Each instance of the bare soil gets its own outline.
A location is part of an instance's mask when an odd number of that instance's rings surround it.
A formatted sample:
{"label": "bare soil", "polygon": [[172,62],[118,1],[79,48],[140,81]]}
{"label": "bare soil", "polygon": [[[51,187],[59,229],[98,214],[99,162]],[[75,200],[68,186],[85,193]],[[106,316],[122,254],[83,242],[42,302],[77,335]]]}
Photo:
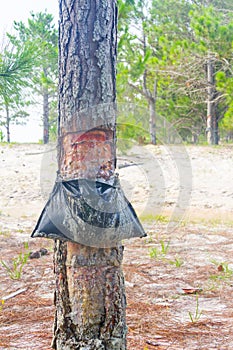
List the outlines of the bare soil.
{"label": "bare soil", "polygon": [[[127,301],[128,349],[135,350],[169,349],[174,350],[188,349],[192,350],[233,349],[233,262],[232,258],[233,242],[233,148],[229,146],[211,147],[188,146],[180,152],[181,165],[170,148],[162,146],[135,147],[126,154],[119,156],[119,165],[128,165],[119,169],[122,184],[140,217],[148,236],[142,239],[133,239],[124,242],[125,250],[123,267],[125,278]],[[14,271],[13,264],[14,260],[25,254],[46,248],[49,253],[38,258],[27,260],[18,279],[12,279],[9,272],[0,263],[0,349],[49,350],[51,342],[54,311],[53,298],[54,285],[53,270],[53,242],[45,239],[31,239],[30,235],[46,200],[50,185],[45,189],[42,184],[46,176],[44,156],[45,147],[41,145],[21,145],[5,146],[0,146],[1,181],[0,196],[0,258]],[[181,202],[182,187],[188,192]],[[191,176],[191,182],[185,182],[185,168],[187,177]],[[22,291],[14,297],[9,297],[12,292]],[[51,183],[55,176],[48,176]]]}

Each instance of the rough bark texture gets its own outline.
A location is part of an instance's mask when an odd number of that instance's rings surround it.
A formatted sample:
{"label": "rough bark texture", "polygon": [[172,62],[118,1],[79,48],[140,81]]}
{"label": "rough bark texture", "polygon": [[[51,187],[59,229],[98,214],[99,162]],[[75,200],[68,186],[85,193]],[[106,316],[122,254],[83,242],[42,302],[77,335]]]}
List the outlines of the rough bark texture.
{"label": "rough bark texture", "polygon": [[[117,17],[115,0],[60,0],[59,67],[59,148],[58,153],[59,175],[62,179],[85,178],[94,179],[100,165],[109,160],[115,161],[115,101],[116,25]],[[105,249],[89,247],[69,242],[65,243],[56,241],[54,260],[56,283],[55,301],[56,309],[54,331],[53,348],[58,350],[79,349],[87,350],[102,349],[115,350],[126,349],[126,335],[125,312],[126,303],[124,287],[124,280],[121,266],[123,255],[123,246]]]}
{"label": "rough bark texture", "polygon": [[56,307],[53,347],[60,350],[81,349],[93,350],[102,349],[126,349],[125,307],[124,282],[121,266],[123,254],[123,248],[100,249],[83,246],[77,244],[57,242],[55,252],[55,263],[56,285],[55,303]]}

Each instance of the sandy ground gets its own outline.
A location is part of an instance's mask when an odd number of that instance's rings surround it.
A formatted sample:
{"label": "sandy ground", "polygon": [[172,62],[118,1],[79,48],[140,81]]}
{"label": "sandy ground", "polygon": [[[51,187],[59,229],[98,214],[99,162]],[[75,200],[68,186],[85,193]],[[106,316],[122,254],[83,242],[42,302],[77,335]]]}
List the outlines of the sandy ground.
{"label": "sandy ground", "polygon": [[[122,185],[142,221],[148,235],[147,239],[135,239],[125,242],[124,267],[128,305],[127,312],[128,334],[128,350],[169,349],[175,350],[188,349],[233,349],[233,304],[232,300],[233,272],[232,252],[233,248],[233,146],[216,147],[184,146],[148,146],[134,146],[127,154],[119,154],[118,169]],[[48,254],[38,259],[29,260],[23,269],[21,278],[16,280],[10,278],[9,274],[4,267],[0,264],[0,301],[13,292],[23,288],[24,292],[15,297],[7,299],[0,309],[0,349],[34,349],[39,350],[50,349],[53,317],[53,293],[54,285],[52,267],[52,241],[43,239],[31,239],[30,234],[47,199],[56,175],[56,148],[52,146],[21,144],[23,145],[0,145],[1,182],[0,191],[0,238],[1,258],[11,267],[15,258],[29,250],[34,251],[44,247],[48,248]]]}
{"label": "sandy ground", "polygon": [[[225,222],[233,220],[233,146],[216,148],[192,146],[159,146],[155,147],[148,145],[143,147],[135,146],[125,155],[119,154],[118,163],[121,183],[128,198],[134,206],[138,214],[144,217],[150,215],[155,217],[166,216],[169,221],[215,220]],[[2,215],[2,220],[5,224],[20,223],[18,219],[23,218],[24,224],[26,218],[34,223],[43,207],[53,185],[56,175],[56,147],[52,145],[46,147],[42,145],[28,145],[0,146],[0,159],[1,169],[0,208]]]}

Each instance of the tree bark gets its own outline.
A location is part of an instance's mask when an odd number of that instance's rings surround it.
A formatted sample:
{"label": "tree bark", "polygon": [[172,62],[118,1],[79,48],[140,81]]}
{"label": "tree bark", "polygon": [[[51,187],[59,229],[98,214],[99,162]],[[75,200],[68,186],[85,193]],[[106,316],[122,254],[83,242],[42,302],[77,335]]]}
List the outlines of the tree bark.
{"label": "tree bark", "polygon": [[[59,146],[58,154],[59,176],[63,179],[85,178],[94,179],[101,164],[109,160],[116,162],[115,129],[115,108],[116,91],[115,87],[116,73],[116,33],[117,17],[116,0],[101,1],[97,0],[59,0],[60,15],[59,40]],[[126,350],[126,334],[125,311],[126,303],[123,272],[121,266],[123,255],[123,246],[108,248],[90,247],[74,243],[57,241],[55,245],[54,264],[56,280],[55,303],[56,309],[54,325],[54,335],[52,347],[58,350],[78,349],[95,350]]]}

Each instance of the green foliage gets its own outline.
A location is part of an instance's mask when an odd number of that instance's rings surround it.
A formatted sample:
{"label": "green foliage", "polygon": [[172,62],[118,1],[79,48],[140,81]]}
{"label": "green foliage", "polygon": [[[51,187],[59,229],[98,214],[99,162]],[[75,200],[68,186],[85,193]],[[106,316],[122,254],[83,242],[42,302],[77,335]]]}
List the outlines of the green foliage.
{"label": "green foliage", "polygon": [[165,242],[162,240],[160,240],[160,246],[159,248],[155,247],[149,249],[149,254],[151,259],[152,258],[158,259],[160,257],[164,257],[168,252],[170,245],[170,241],[166,242]]}
{"label": "green foliage", "polygon": [[[0,112],[0,126],[2,126],[6,127],[7,123],[18,125],[25,125],[28,119],[29,113],[28,113],[24,110],[20,108],[23,107],[23,103],[22,102],[22,106],[18,105],[15,105],[14,101],[12,99],[12,102],[8,102],[8,104],[5,104],[5,116],[4,116],[3,112]],[[8,110],[8,112],[7,114],[6,110]]]}
{"label": "green foliage", "polygon": [[0,300],[0,313],[3,309],[3,307],[5,303],[5,300]]}
{"label": "green foliage", "polygon": [[[23,42],[24,43],[34,43],[36,48],[36,52],[37,56],[34,65],[35,70],[32,75],[40,77],[41,83],[45,85],[49,84],[48,77],[51,78],[55,72],[57,76],[58,41],[58,32],[53,23],[53,16],[45,11],[44,13],[40,12],[35,14],[36,13],[31,12],[31,16],[28,20],[26,24],[22,22],[14,22],[14,28],[18,35],[11,38],[19,44]],[[44,71],[43,68],[48,69],[47,75]]]}
{"label": "green foliage", "polygon": [[211,260],[211,261],[218,269],[219,273],[210,276],[210,279],[215,280],[223,280],[228,279],[233,277],[233,270],[229,267],[229,263],[227,262],[220,262],[214,259]]}
{"label": "green foliage", "polygon": [[220,90],[224,96],[225,103],[228,107],[224,114],[224,118],[221,119],[220,124],[221,128],[227,132],[232,133],[233,131],[233,77],[229,76],[224,72],[221,71],[216,74],[216,81],[219,92]]}
{"label": "green foliage", "polygon": [[51,114],[45,113],[42,116],[48,120],[47,124],[55,125],[53,124],[54,115],[53,108],[49,108],[50,101],[56,101],[57,106],[58,46],[58,33],[53,23],[53,16],[47,13],[32,13],[26,24],[22,22],[14,22],[15,33],[11,34],[7,33],[8,42],[2,45],[3,48],[0,54],[0,124],[7,129],[7,141],[10,142],[10,126],[12,123],[19,124],[24,124],[28,115],[24,109],[29,103],[26,93],[31,89],[39,95],[43,96],[47,96],[48,105],[44,110],[50,110]]}
{"label": "green foliage", "polygon": [[27,263],[28,259],[30,253],[28,252],[24,253],[20,252],[16,257],[12,259],[12,261],[11,266],[7,264],[4,260],[0,260],[0,261],[2,265],[5,269],[11,279],[15,280],[20,279],[22,275],[22,271],[25,264]]}
{"label": "green foliage", "polygon": [[180,268],[184,263],[184,261],[178,256],[176,256],[174,262],[173,260],[169,261],[170,264],[176,266],[174,267]]}
{"label": "green foliage", "polygon": [[0,128],[0,141],[1,143],[4,142],[5,137],[3,132]]}
{"label": "green foliage", "polygon": [[228,54],[231,47],[232,38],[233,32],[233,17],[228,15],[223,11],[216,12],[216,10],[212,5],[208,7],[194,7],[194,10],[190,12],[191,22],[191,26],[194,32],[197,39],[198,39],[197,44],[200,45],[200,49],[206,52],[209,50],[218,54],[219,56]]}
{"label": "green foliage", "polygon": [[146,122],[146,113],[147,111],[143,108],[132,106],[132,109],[130,105],[124,104],[119,104],[117,122],[116,128],[117,144],[118,149],[122,152],[124,152],[135,144],[144,144],[149,142],[149,134],[147,129],[145,129]]}
{"label": "green foliage", "polygon": [[156,259],[161,255],[159,249],[155,247],[154,248],[150,248],[149,251],[150,258],[156,258]]}
{"label": "green foliage", "polygon": [[[12,43],[8,42],[3,48],[2,52],[0,54],[0,125],[7,129],[7,141],[10,142],[10,124],[24,124],[29,114],[23,109],[28,103],[25,96],[24,90],[30,86],[30,81],[29,76],[32,70],[34,63],[35,54],[34,50],[34,46],[30,43],[18,45],[16,45],[14,41]],[[1,134],[3,137],[3,132],[1,129]]]}
{"label": "green foliage", "polygon": [[188,312],[189,316],[190,319],[192,323],[198,322],[200,319],[202,315],[202,310],[199,309],[199,297],[197,294],[196,299],[196,306],[195,311],[194,313]]}
{"label": "green foliage", "polygon": [[159,214],[148,213],[140,215],[140,220],[144,222],[151,222],[156,221],[162,223],[167,223],[169,222],[169,218],[170,217]]}
{"label": "green foliage", "polygon": [[128,140],[132,141],[132,140],[140,142],[141,139],[145,141],[141,143],[145,143],[146,139],[147,137],[148,139],[148,132],[143,129],[140,125],[137,125],[129,123],[117,123],[117,139],[120,140]]}
{"label": "green foliage", "polygon": [[161,251],[162,255],[166,255],[169,249],[170,243],[170,242],[165,243],[162,239],[160,242],[161,246]]}
{"label": "green foliage", "polygon": [[11,98],[12,100],[12,94],[15,98],[17,103],[18,100],[23,87],[29,87],[29,74],[31,73],[34,62],[35,55],[34,52],[34,46],[30,43],[18,45],[12,44],[9,41],[5,46],[0,54],[0,97],[1,101],[8,103]]}
{"label": "green foliage", "polygon": [[[130,103],[139,103],[147,108],[151,103],[153,97],[156,113],[156,122],[158,137],[171,143],[168,131],[159,125],[159,119],[167,120],[180,134],[183,140],[188,141],[206,138],[206,120],[207,110],[206,106],[208,82],[207,83],[206,64],[209,54],[213,61],[216,74],[214,83],[215,87],[216,109],[217,117],[220,127],[228,132],[231,132],[233,110],[232,106],[232,79],[233,75],[232,62],[233,14],[232,10],[233,4],[229,1],[211,1],[211,7],[208,1],[169,0],[135,1],[129,3],[121,0],[121,13],[119,37],[117,86],[118,92],[118,100]],[[145,129],[149,128],[148,123]],[[156,82],[156,92],[154,88]]]}
{"label": "green foliage", "polygon": [[49,127],[50,125],[54,134],[54,110],[52,104],[55,103],[57,107],[57,94],[58,72],[58,31],[53,23],[53,16],[45,11],[44,13],[40,12],[35,14],[36,13],[31,12],[31,16],[26,23],[20,22],[14,22],[14,27],[16,34],[10,36],[11,41],[19,48],[22,44],[31,45],[33,44],[35,56],[33,69],[30,75],[32,91],[43,98],[43,123],[45,130],[44,131],[44,135],[49,135]]}

